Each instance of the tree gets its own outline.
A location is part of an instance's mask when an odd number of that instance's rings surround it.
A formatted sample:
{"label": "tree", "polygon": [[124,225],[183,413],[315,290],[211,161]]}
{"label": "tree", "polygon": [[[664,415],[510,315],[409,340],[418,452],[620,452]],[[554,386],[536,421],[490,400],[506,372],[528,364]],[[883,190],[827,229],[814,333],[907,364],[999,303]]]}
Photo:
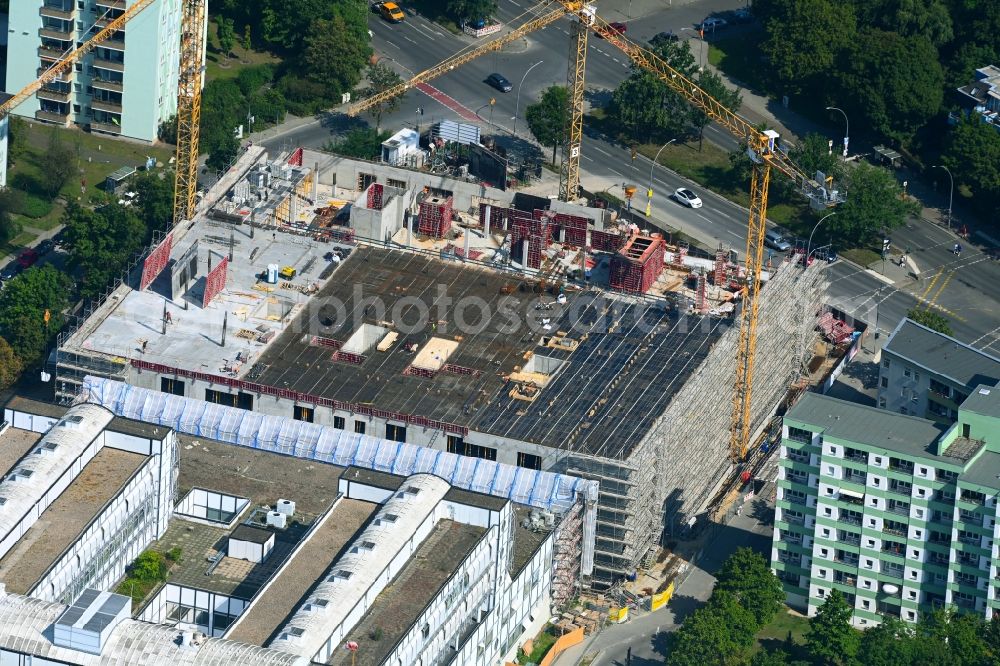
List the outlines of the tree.
{"label": "tree", "polygon": [[20,226],[13,216],[16,212],[20,211],[24,201],[24,195],[21,191],[3,187],[0,191],[0,244],[4,243],[17,235],[20,230]]}
{"label": "tree", "polygon": [[754,655],[750,662],[750,666],[787,666],[788,662],[788,657],[787,653],[780,649],[771,651],[766,649],[762,649]]}
{"label": "tree", "polygon": [[239,142],[234,133],[219,132],[209,138],[206,143],[209,156],[206,161],[206,166],[216,171],[223,171],[227,170],[231,167],[238,155],[240,146]]}
{"label": "tree", "polygon": [[755,640],[755,635],[759,628],[752,614],[743,607],[734,596],[726,592],[714,592],[708,604],[692,613],[684,622],[680,629],[673,634],[667,660],[668,666],[678,666],[735,665],[744,663]]}
{"label": "tree", "polygon": [[496,0],[448,0],[447,5],[447,10],[450,15],[459,20],[467,20],[471,22],[488,19],[496,13],[497,9],[497,5]]}
{"label": "tree", "polygon": [[841,160],[836,149],[830,150],[827,138],[820,134],[810,133],[791,152],[791,158],[810,178],[816,171],[820,171],[827,175],[834,177],[835,182],[839,182],[844,172]]}
{"label": "tree", "polygon": [[250,51],[252,47],[252,42],[251,38],[252,34],[250,24],[245,24],[244,27],[242,45],[245,51]]}
{"label": "tree", "polygon": [[553,152],[552,163],[555,164],[556,149],[565,141],[570,112],[568,90],[565,86],[551,86],[544,91],[540,100],[536,103],[529,105],[525,111],[525,118],[534,137],[544,146],[552,146]]}
{"label": "tree", "polygon": [[768,624],[782,607],[785,599],[785,593],[781,583],[771,570],[767,561],[759,554],[750,548],[744,547],[737,550],[727,558],[717,576],[717,581],[714,591],[725,592],[731,595],[754,616],[756,622],[760,627]]}
{"label": "tree", "polygon": [[59,130],[53,128],[49,135],[49,139],[46,154],[46,176],[45,181],[48,185],[48,194],[54,198],[77,172],[78,144],[69,145],[62,139],[62,135]]}
{"label": "tree", "polygon": [[859,24],[864,25],[871,25],[905,37],[919,35],[928,38],[935,47],[941,47],[953,38],[953,25],[949,10],[941,0],[867,0],[855,3]]}
{"label": "tree", "polygon": [[137,194],[136,204],[140,217],[150,229],[163,230],[169,229],[173,220],[174,179],[171,173],[148,171],[136,175],[131,179],[130,188]]}
{"label": "tree", "polygon": [[381,132],[368,127],[354,129],[348,132],[340,142],[327,144],[323,149],[346,156],[372,160],[377,159],[381,153],[381,143],[390,136],[389,132]]}
{"label": "tree", "polygon": [[[67,276],[49,264],[27,270],[8,282],[0,293],[0,337],[4,338],[16,352],[24,366],[30,366],[40,358],[48,342],[63,325],[71,286],[71,281]],[[45,322],[45,311],[50,315],[49,323]]]}
{"label": "tree", "polygon": [[160,124],[158,131],[158,139],[163,142],[169,144],[176,145],[177,141],[177,132],[178,122],[176,114],[174,114]]}
{"label": "tree", "polygon": [[850,49],[846,50],[836,71],[832,74],[844,100],[843,105],[850,116],[863,118],[867,126],[888,137],[902,143],[908,142],[916,131],[939,111],[943,98],[944,77],[937,51],[928,39],[921,35],[906,37],[876,29],[864,29],[859,32]]}
{"label": "tree", "polygon": [[815,662],[824,666],[843,666],[852,663],[859,648],[860,638],[859,632],[850,625],[852,610],[839,590],[833,589],[814,617],[809,620],[809,629],[805,635],[806,645]]}
{"label": "tree", "polygon": [[21,359],[17,356],[12,348],[6,340],[0,337],[0,392],[13,385],[19,377],[22,370]]}
{"label": "tree", "polygon": [[[713,71],[707,69],[698,76],[698,85],[726,108],[732,111],[737,111],[742,104],[742,97],[738,88],[734,90],[727,87],[720,76]],[[699,139],[699,152],[702,148],[704,128],[712,121],[705,113],[693,107],[690,111],[691,122],[698,131]]]}
{"label": "tree", "polygon": [[908,217],[919,212],[919,204],[904,198],[900,184],[887,169],[861,162],[852,170],[848,177],[846,202],[838,206],[836,216],[831,218],[828,224],[843,246],[856,247],[870,242],[883,232],[902,226]]}
{"label": "tree", "polygon": [[909,309],[906,316],[913,321],[945,335],[952,335],[952,331],[948,319],[942,315],[929,309],[919,308]]}
{"label": "tree", "polygon": [[[371,97],[402,83],[402,78],[393,70],[383,62],[379,62],[369,68],[367,78],[371,84],[365,92]],[[379,130],[382,117],[385,113],[390,113],[399,107],[403,96],[396,96],[378,103],[371,107],[369,112],[376,121],[376,131]]]}
{"label": "tree", "polygon": [[848,3],[825,0],[759,0],[754,3],[754,12],[763,17],[767,37],[761,45],[761,49],[778,84],[780,94],[800,95],[812,91],[819,91],[825,88],[823,79],[833,69],[839,55],[855,38],[856,22],[852,6]]}
{"label": "tree", "polygon": [[900,620],[887,615],[878,626],[868,629],[862,634],[858,656],[858,661],[866,666],[904,666],[913,663],[914,635],[913,630]]}
{"label": "tree", "polygon": [[[655,75],[642,68],[633,68],[629,76],[613,91],[608,111],[620,130],[631,139],[644,142],[653,141],[659,142],[686,134],[691,117],[690,107],[685,99],[673,91]],[[679,42],[662,41],[654,44],[654,51],[674,68],[686,76],[693,77],[696,71],[695,60],[687,41]]]}
{"label": "tree", "polygon": [[371,54],[370,47],[350,29],[342,17],[335,16],[329,20],[319,19],[313,20],[304,39],[305,47],[302,57],[302,66],[307,78],[325,87],[327,100],[339,98],[340,94],[352,90],[361,78],[361,73],[366,65]]}
{"label": "tree", "polygon": [[1000,134],[994,126],[984,121],[979,114],[973,112],[959,121],[947,134],[942,162],[951,169],[956,180],[967,185],[974,195],[995,201],[1000,212]]}
{"label": "tree", "polygon": [[231,53],[236,40],[234,23],[232,19],[217,17],[217,36],[221,52],[227,60]]}
{"label": "tree", "polygon": [[69,249],[70,263],[82,273],[81,295],[87,298],[97,297],[123,271],[132,255],[140,249],[147,239],[147,228],[132,209],[116,204],[110,204],[92,211],[71,202],[64,213],[65,237]]}

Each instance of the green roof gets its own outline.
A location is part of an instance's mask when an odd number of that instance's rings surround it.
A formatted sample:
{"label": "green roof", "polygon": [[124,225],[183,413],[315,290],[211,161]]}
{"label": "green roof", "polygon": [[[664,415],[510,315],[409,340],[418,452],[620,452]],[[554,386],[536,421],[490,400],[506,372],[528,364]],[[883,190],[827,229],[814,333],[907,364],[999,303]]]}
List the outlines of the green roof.
{"label": "green roof", "polygon": [[968,470],[960,474],[959,478],[961,482],[1000,490],[1000,454],[990,451],[985,451],[970,465]]}
{"label": "green roof", "polygon": [[806,393],[787,414],[785,418],[807,425],[826,436],[866,446],[898,452],[916,458],[958,464],[962,462],[950,456],[939,456],[933,453],[935,442],[947,427],[931,421],[858,404],[814,393]]}

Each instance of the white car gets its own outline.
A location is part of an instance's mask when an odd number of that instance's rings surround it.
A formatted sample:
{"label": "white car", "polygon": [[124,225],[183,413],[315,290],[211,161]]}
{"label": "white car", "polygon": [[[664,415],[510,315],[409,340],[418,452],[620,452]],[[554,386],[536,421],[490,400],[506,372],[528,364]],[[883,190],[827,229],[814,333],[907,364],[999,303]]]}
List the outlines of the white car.
{"label": "white car", "polygon": [[703,204],[701,199],[692,191],[686,188],[679,188],[673,193],[673,198],[680,203],[694,209],[701,208]]}

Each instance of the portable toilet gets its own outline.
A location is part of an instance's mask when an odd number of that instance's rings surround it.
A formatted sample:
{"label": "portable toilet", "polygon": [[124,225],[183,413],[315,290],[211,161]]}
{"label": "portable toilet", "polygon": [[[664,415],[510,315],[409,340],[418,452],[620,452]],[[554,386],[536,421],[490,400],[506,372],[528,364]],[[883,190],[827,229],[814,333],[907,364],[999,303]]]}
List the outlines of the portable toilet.
{"label": "portable toilet", "polygon": [[266,282],[269,284],[277,284],[278,280],[279,268],[278,264],[268,264],[266,274]]}

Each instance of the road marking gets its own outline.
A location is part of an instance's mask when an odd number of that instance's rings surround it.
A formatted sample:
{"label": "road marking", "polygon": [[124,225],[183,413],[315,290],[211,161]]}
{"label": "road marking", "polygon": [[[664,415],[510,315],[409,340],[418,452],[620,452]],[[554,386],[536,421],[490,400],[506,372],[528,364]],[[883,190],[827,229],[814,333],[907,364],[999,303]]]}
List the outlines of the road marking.
{"label": "road marking", "polygon": [[921,300],[927,297],[927,296],[940,278],[944,271],[944,267],[940,267],[934,277],[921,296],[920,295]]}
{"label": "road marking", "polygon": [[394,47],[395,48],[399,49],[400,47],[388,40],[386,40],[386,43],[389,45]]}
{"label": "road marking", "polygon": [[404,35],[404,39],[414,44],[418,43],[417,42],[409,37],[409,36]]}
{"label": "road marking", "polygon": [[513,0],[511,0],[511,4],[512,4],[518,7],[522,7],[519,3]]}
{"label": "road marking", "polygon": [[581,154],[582,159],[589,162],[593,162],[594,160],[584,153]]}
{"label": "road marking", "polygon": [[950,272],[942,283],[940,288],[937,291],[933,298],[930,299],[930,304],[933,305],[937,300],[945,289],[955,274],[954,270]]}
{"label": "road marking", "polygon": [[612,57],[613,61],[620,64],[622,62],[617,58]]}
{"label": "road marking", "polygon": [[596,151],[609,157],[613,157],[614,156],[597,146],[593,146],[592,148]]}
{"label": "road marking", "polygon": [[705,216],[698,212],[697,216],[701,218],[707,222],[713,225],[713,221],[709,218]]}
{"label": "road marking", "polygon": [[624,176],[618,172],[613,169],[609,169],[610,172],[613,173],[621,178],[624,178]]}
{"label": "road marking", "polygon": [[[998,327],[984,334],[970,343],[969,343],[971,347],[981,342],[984,338],[992,336],[995,337],[998,332],[1000,332],[1000,327]],[[990,346],[996,342],[995,340],[984,346]]]}

